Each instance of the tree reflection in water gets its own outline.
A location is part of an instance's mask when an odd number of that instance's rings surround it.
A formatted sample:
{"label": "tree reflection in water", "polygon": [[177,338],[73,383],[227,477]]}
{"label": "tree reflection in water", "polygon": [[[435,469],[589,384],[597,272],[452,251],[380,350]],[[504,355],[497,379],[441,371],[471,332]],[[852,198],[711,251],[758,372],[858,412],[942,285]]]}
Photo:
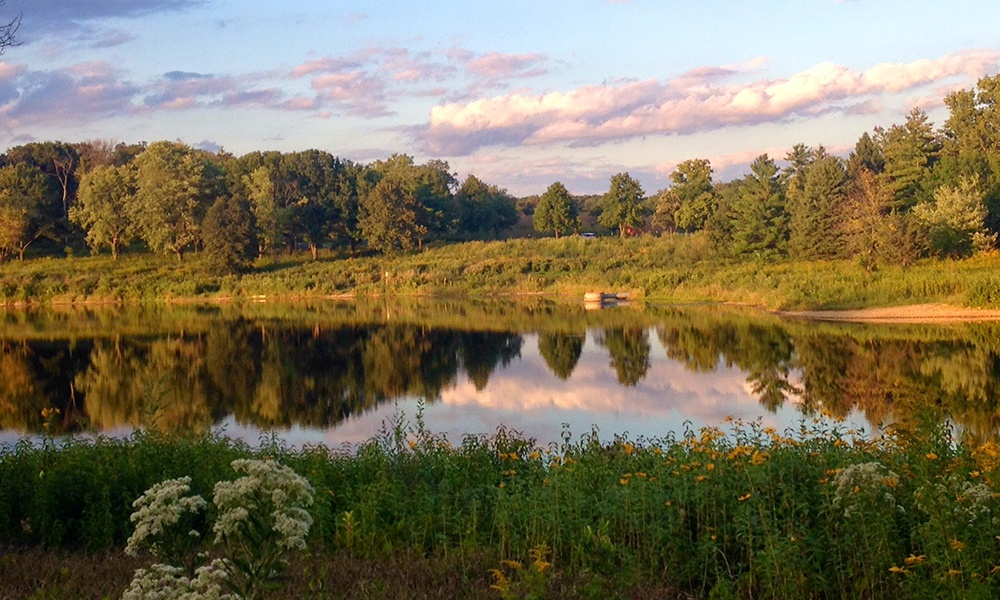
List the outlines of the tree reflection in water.
{"label": "tree reflection in water", "polygon": [[85,314],[100,326],[89,335],[74,331],[59,335],[71,320],[60,314],[47,330],[27,317],[8,315],[0,333],[0,430],[61,433],[86,425],[101,431],[130,426],[167,431],[204,431],[230,414],[240,423],[262,428],[298,426],[327,429],[397,398],[419,398],[432,404],[464,377],[481,393],[497,370],[522,360],[525,335],[537,335],[537,353],[551,375],[569,385],[589,338],[605,351],[619,385],[634,387],[647,378],[654,355],[649,333],[654,331],[666,358],[695,373],[710,373],[722,367],[735,367],[744,372],[748,387],[764,409],[774,411],[793,399],[803,411],[843,416],[859,410],[873,423],[909,424],[930,411],[986,436],[997,430],[1000,393],[1000,333],[997,324],[856,326],[787,321],[756,313],[667,308],[617,309],[594,316],[577,307],[450,303],[433,309],[419,304],[389,311],[365,312],[361,306],[312,309],[280,318],[236,310],[204,309],[178,317],[165,310],[146,320],[123,317],[117,330],[114,319],[93,311]]}

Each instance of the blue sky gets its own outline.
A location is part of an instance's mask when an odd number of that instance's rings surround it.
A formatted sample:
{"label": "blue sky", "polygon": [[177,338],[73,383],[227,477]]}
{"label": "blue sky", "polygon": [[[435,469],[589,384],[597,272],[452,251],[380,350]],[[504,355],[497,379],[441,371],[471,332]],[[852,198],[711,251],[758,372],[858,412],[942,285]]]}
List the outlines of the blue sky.
{"label": "blue sky", "polygon": [[29,141],[106,139],[128,142],[176,139],[200,147],[231,151],[320,149],[363,163],[397,152],[447,160],[460,177],[473,173],[518,195],[538,193],[559,179],[574,193],[605,192],[611,175],[628,170],[651,192],[666,186],[674,166],[685,159],[709,158],[720,181],[735,178],[763,151],[780,159],[795,142],[846,154],[863,131],[902,122],[911,107],[922,107],[939,126],[947,116],[941,100],[950,91],[974,86],[979,77],[1000,72],[1000,3],[993,0],[785,0],[781,1],[661,0],[350,1],[262,0],[6,0],[0,18],[23,12],[19,45],[0,56],[0,150]]}

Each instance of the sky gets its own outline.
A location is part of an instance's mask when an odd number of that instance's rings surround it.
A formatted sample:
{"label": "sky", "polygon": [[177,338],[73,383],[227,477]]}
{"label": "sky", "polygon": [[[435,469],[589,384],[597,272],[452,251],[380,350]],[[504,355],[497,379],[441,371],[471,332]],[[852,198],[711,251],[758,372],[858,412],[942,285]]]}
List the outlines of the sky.
{"label": "sky", "polygon": [[628,171],[650,194],[669,185],[669,175],[684,159],[709,159],[719,182],[740,177],[759,153],[781,159],[794,144],[821,145],[845,157],[862,133],[902,122],[913,107],[922,108],[939,127],[948,116],[942,99],[951,91],[973,88],[979,78],[1000,72],[1000,3],[995,0],[508,0],[497,1],[439,0],[7,0],[0,10],[4,23],[21,12],[20,43],[0,55],[0,150],[34,141],[75,142],[98,139],[129,143],[167,139],[239,155],[258,150],[296,151],[316,148],[363,164],[401,152],[421,162],[442,158],[462,180],[471,173],[518,196],[539,194],[557,180],[577,194],[604,193],[613,174]]}

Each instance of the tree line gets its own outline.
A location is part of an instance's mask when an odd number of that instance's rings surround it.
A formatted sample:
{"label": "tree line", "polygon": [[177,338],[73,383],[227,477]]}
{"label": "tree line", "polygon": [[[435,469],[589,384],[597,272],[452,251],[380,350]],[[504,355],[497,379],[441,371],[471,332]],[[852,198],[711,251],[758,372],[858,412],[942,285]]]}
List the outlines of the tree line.
{"label": "tree line", "polygon": [[671,186],[650,196],[628,172],[613,175],[606,194],[589,198],[574,196],[557,180],[542,195],[517,200],[503,189],[470,175],[460,184],[446,161],[432,160],[418,165],[411,156],[397,154],[370,164],[355,163],[316,149],[289,153],[255,151],[242,156],[201,150],[172,141],[131,144],[92,141],[79,143],[41,142],[12,147],[0,157],[0,257],[61,253],[84,244],[93,252],[108,251],[115,256],[138,245],[182,259],[186,251],[201,250],[219,271],[246,271],[258,257],[307,248],[315,258],[320,248],[396,253],[422,248],[424,243],[503,238],[524,214],[530,215],[536,231],[557,236],[578,232],[584,216],[594,217],[600,226],[624,236],[643,232],[664,234],[706,232],[720,253],[734,256],[818,259],[857,257],[871,269],[883,263],[905,264],[922,256],[959,257],[995,248],[1000,224],[1000,74],[981,78],[975,88],[950,93],[944,100],[950,114],[942,127],[936,129],[922,110],[914,109],[902,124],[863,133],[846,159],[831,154],[822,146],[795,145],[785,156],[782,168],[766,153],[754,160],[746,177],[727,182],[715,182],[708,159],[685,160],[670,174]]}

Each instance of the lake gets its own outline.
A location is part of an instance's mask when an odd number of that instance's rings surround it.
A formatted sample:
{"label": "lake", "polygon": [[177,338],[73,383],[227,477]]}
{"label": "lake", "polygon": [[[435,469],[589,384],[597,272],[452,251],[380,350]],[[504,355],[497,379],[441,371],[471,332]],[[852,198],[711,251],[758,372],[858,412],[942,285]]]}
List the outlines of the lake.
{"label": "lake", "polygon": [[1000,332],[996,323],[871,325],[822,323],[776,317],[763,312],[708,306],[622,306],[587,311],[583,305],[539,299],[524,301],[421,299],[385,301],[379,300],[16,310],[0,311],[0,444],[77,432],[127,435],[136,428],[190,432],[215,431],[254,443],[265,432],[274,432],[292,446],[320,443],[333,446],[363,442],[396,422],[417,423],[458,442],[464,434],[493,433],[502,425],[546,444],[598,430],[601,439],[676,436],[703,426],[721,426],[731,417],[785,430],[824,415],[848,420],[846,426],[874,430],[881,424],[908,425],[927,418],[947,419],[979,437],[994,437],[1000,391]]}

